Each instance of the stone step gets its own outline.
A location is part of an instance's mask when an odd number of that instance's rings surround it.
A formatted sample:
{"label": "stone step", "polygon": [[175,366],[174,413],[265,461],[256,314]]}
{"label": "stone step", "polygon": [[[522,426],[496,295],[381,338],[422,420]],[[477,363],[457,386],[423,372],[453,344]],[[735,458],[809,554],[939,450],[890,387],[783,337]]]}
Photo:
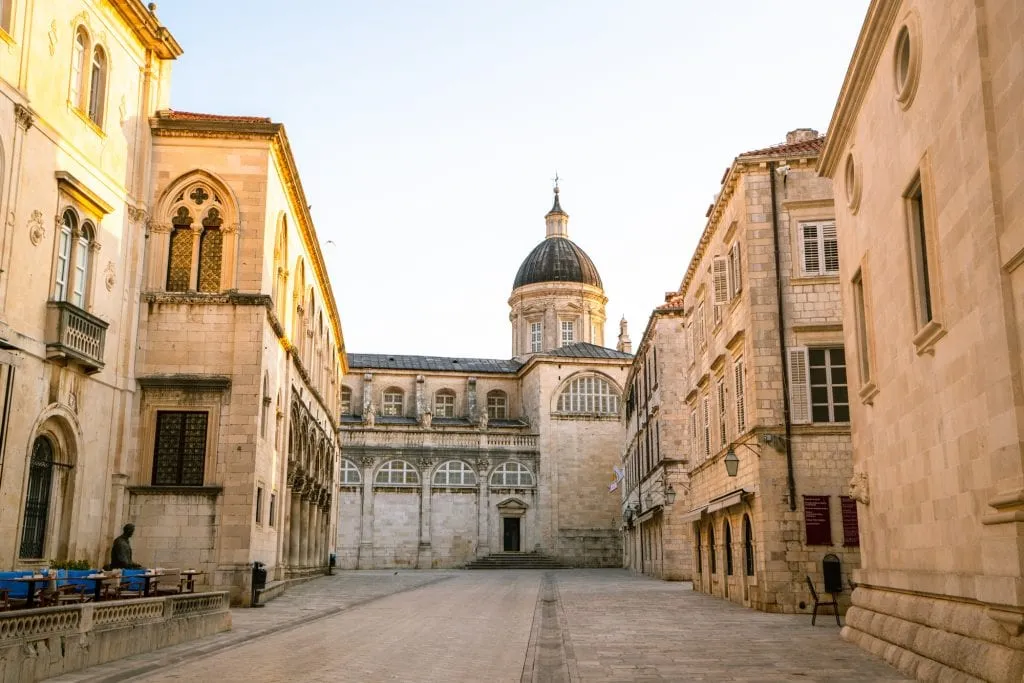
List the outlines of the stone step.
{"label": "stone step", "polygon": [[502,552],[504,553],[495,553],[472,561],[466,565],[466,569],[560,569],[566,567],[553,558],[536,552],[520,553]]}

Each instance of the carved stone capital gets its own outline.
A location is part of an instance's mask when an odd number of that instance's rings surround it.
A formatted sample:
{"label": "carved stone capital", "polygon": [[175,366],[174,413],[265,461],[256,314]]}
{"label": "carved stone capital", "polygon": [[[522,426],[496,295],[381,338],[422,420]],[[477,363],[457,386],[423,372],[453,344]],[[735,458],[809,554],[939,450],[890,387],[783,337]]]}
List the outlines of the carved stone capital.
{"label": "carved stone capital", "polygon": [[34,123],[34,114],[29,108],[21,104],[16,104],[15,107],[16,120],[17,124],[23,131],[27,131]]}
{"label": "carved stone capital", "polygon": [[360,464],[365,468],[371,467],[375,463],[375,458],[371,456],[364,456],[360,458]]}
{"label": "carved stone capital", "polygon": [[152,233],[163,234],[169,234],[172,230],[172,226],[169,224],[150,220],[148,224],[148,228]]}
{"label": "carved stone capital", "polygon": [[102,246],[98,241],[92,240],[89,244],[89,251],[93,254],[97,254],[101,250]]}
{"label": "carved stone capital", "polygon": [[133,223],[143,223],[147,218],[147,212],[141,208],[128,205],[126,209],[129,221]]}
{"label": "carved stone capital", "polygon": [[221,227],[220,230],[225,234],[232,234],[238,231],[238,224],[230,224]]}

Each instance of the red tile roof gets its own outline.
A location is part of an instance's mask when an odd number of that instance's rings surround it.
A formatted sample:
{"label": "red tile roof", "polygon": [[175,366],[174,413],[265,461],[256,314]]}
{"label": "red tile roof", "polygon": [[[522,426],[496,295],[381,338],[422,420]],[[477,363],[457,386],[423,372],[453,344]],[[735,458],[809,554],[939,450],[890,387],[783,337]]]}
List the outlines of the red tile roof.
{"label": "red tile roof", "polygon": [[749,151],[739,155],[739,158],[758,156],[793,155],[806,153],[812,155],[818,155],[823,150],[825,137],[820,135],[819,137],[809,140],[791,143],[785,143],[762,149]]}
{"label": "red tile roof", "polygon": [[681,293],[674,293],[670,296],[666,294],[666,302],[656,307],[656,310],[670,310],[683,308],[684,304],[684,295]]}
{"label": "red tile roof", "polygon": [[177,111],[168,109],[169,110],[161,110],[156,113],[157,117],[173,120],[192,121],[220,121],[246,123],[272,123],[270,117],[224,115],[205,113]]}

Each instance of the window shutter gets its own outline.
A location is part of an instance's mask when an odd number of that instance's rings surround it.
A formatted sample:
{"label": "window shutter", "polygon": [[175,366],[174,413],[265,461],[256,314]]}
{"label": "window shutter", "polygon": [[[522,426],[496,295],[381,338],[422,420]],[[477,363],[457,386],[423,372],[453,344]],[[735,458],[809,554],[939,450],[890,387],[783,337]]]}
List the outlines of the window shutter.
{"label": "window shutter", "polygon": [[737,436],[743,434],[746,428],[745,415],[745,387],[744,368],[742,360],[737,360],[734,365],[735,389],[736,420],[737,428]]}
{"label": "window shutter", "polygon": [[810,394],[808,364],[808,355],[806,347],[797,347],[788,349],[791,423],[796,424],[810,423]]}
{"label": "window shutter", "polygon": [[709,399],[706,395],[703,399],[703,454],[705,458],[710,456],[710,420]]}
{"label": "window shutter", "polygon": [[714,300],[714,305],[721,305],[727,303],[729,298],[728,277],[728,263],[725,257],[714,257],[712,270],[713,278]]}
{"label": "window shutter", "polygon": [[742,289],[741,261],[740,246],[738,242],[732,246],[730,253],[730,273],[731,299],[739,294]]}
{"label": "window shutter", "polygon": [[826,273],[837,273],[839,270],[839,258],[836,225],[833,223],[822,226],[823,242],[824,269]]}
{"label": "window shutter", "polygon": [[801,226],[802,234],[803,258],[804,270],[805,274],[819,274],[821,270],[820,265],[819,234],[819,226],[816,224],[805,224]]}

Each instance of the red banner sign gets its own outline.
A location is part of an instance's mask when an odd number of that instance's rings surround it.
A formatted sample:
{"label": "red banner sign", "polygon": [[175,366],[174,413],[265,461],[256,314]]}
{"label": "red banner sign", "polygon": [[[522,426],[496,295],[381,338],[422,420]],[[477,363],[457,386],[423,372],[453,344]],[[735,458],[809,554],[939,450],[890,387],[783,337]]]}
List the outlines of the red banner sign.
{"label": "red banner sign", "polygon": [[829,496],[803,495],[806,541],[806,545],[832,545]]}

